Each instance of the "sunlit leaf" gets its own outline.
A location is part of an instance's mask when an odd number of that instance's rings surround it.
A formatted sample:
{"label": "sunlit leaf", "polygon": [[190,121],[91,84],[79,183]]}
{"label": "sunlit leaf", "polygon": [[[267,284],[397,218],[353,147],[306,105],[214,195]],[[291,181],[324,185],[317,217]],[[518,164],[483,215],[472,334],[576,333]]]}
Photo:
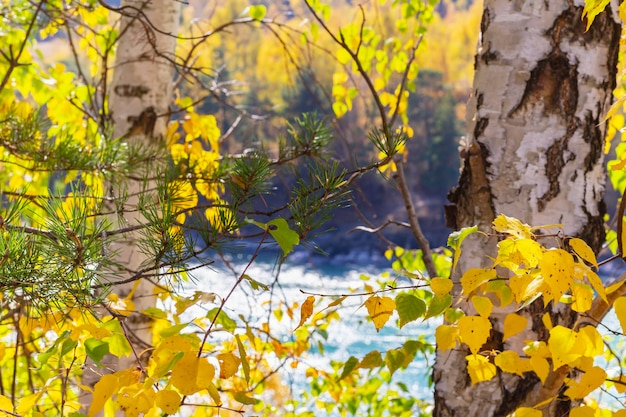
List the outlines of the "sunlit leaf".
{"label": "sunlit leaf", "polygon": [[523,377],[523,373],[530,371],[531,367],[528,359],[522,360],[516,352],[508,350],[502,352],[495,356],[494,360],[494,364],[504,372],[513,373]]}
{"label": "sunlit leaf", "polygon": [[497,277],[497,273],[494,269],[470,268],[463,275],[461,279],[461,283],[463,290],[463,295],[469,295],[481,285]]}
{"label": "sunlit leaf", "polygon": [[350,356],[350,357],[345,363],[343,367],[342,372],[339,378],[340,380],[345,378],[352,373],[353,370],[357,368],[359,361],[356,357],[352,356]]}
{"label": "sunlit leaf", "polygon": [[431,279],[430,284],[432,290],[435,296],[439,297],[444,295],[449,294],[453,286],[452,280],[447,278],[440,278],[436,277]]}
{"label": "sunlit leaf", "polygon": [[511,235],[520,238],[530,239],[533,237],[532,228],[528,225],[523,223],[519,220],[515,218],[509,217],[503,214],[499,214],[493,222],[493,229],[499,233],[503,233]]}
{"label": "sunlit leaf", "polygon": [[315,297],[313,296],[308,296],[306,300],[302,303],[300,311],[300,321],[296,329],[303,325],[310,316],[312,315],[313,311],[313,306],[315,301]]}
{"label": "sunlit leaf", "polygon": [[471,379],[472,384],[490,380],[496,375],[497,371],[496,366],[489,362],[488,358],[480,355],[467,355],[466,358],[468,364],[467,369]]}
{"label": "sunlit leaf", "polygon": [[247,393],[245,392],[238,391],[233,394],[233,398],[238,402],[242,404],[249,405],[253,405],[259,402],[260,401],[256,399],[247,395]]}
{"label": "sunlit leaf", "polygon": [[249,6],[249,15],[255,20],[259,21],[263,19],[265,17],[267,10],[266,6],[262,4],[257,5]]}
{"label": "sunlit leaf", "polygon": [[510,313],[505,317],[504,322],[504,330],[503,341],[505,341],[511,337],[519,333],[525,329],[528,323],[528,319],[522,316],[515,313]]}
{"label": "sunlit leaf", "polygon": [[379,331],[389,319],[395,308],[395,302],[390,297],[384,297],[372,296],[365,301],[365,305],[368,311],[368,313],[374,324],[377,331]]}
{"label": "sunlit leaf", "polygon": [[408,323],[416,320],[426,312],[426,304],[422,300],[411,294],[405,293],[399,293],[394,300],[399,317],[399,327],[401,328]]}
{"label": "sunlit leaf", "polygon": [[598,265],[595,254],[592,249],[588,246],[586,242],[579,238],[571,238],[568,242],[574,251],[584,260],[598,268]]}
{"label": "sunlit leaf", "polygon": [[574,261],[571,254],[561,249],[553,249],[545,252],[540,262],[541,272],[545,282],[550,289],[550,293],[544,293],[544,300],[546,303],[552,300],[558,301],[563,294],[569,289],[573,282],[574,265]]}
{"label": "sunlit leaf", "polygon": [[375,350],[368,353],[363,358],[358,365],[359,368],[369,369],[378,367],[382,365],[383,361],[380,352]]}
{"label": "sunlit leaf", "polygon": [[248,384],[250,381],[250,367],[243,343],[242,343],[239,335],[235,335],[236,340],[241,361],[242,369],[243,370],[246,381]]}
{"label": "sunlit leaf", "polygon": [[550,366],[548,362],[545,358],[538,356],[532,356],[529,361],[530,362],[530,366],[542,383],[544,384],[548,375],[550,371]]}
{"label": "sunlit leaf", "polygon": [[268,222],[270,235],[272,235],[283,251],[283,254],[286,255],[292,251],[294,246],[298,245],[300,243],[300,239],[297,233],[291,229],[285,219],[278,218],[272,220]]}
{"label": "sunlit leaf", "polygon": [[394,349],[387,352],[385,356],[384,361],[391,374],[392,374],[401,367],[403,366],[405,359],[405,354],[400,350]]}
{"label": "sunlit leaf", "polygon": [[241,362],[240,358],[235,355],[231,353],[223,353],[217,355],[217,359],[219,363],[220,367],[220,378],[226,379],[231,377],[236,373]]}
{"label": "sunlit leaf", "polygon": [[550,336],[548,342],[548,347],[552,355],[554,369],[557,369],[563,365],[570,364],[579,358],[584,352],[584,344],[577,343],[578,341],[578,336],[576,331],[559,325],[550,330]]}
{"label": "sunlit leaf", "polygon": [[439,325],[435,331],[435,338],[437,345],[438,351],[445,352],[446,350],[455,348],[459,337],[459,329],[455,326],[443,325]]}
{"label": "sunlit leaf", "polygon": [[487,297],[481,296],[472,296],[471,299],[472,304],[479,315],[484,318],[488,318],[491,314],[493,307],[491,300]]}
{"label": "sunlit leaf", "polygon": [[463,228],[450,234],[447,241],[447,246],[451,248],[454,252],[453,259],[453,269],[455,269],[459,258],[461,254],[461,246],[466,237],[473,233],[478,232],[478,226],[472,226]]}
{"label": "sunlit leaf", "polygon": [[613,305],[615,313],[619,321],[620,325],[622,329],[622,333],[626,333],[626,297],[620,297],[615,300]]}
{"label": "sunlit leaf", "polygon": [[476,354],[489,338],[490,332],[492,327],[489,319],[477,316],[467,316],[459,318],[458,323],[459,335],[462,341],[467,344],[473,354]]}
{"label": "sunlit leaf", "polygon": [[99,364],[103,357],[109,353],[109,347],[108,343],[95,339],[87,339],[84,343],[87,356],[91,358],[95,363]]}
{"label": "sunlit leaf", "polygon": [[543,413],[539,410],[533,408],[525,407],[520,407],[513,413],[512,417],[542,417]]}
{"label": "sunlit leaf", "polygon": [[596,411],[594,408],[587,406],[580,406],[582,407],[577,407],[572,409],[569,414],[569,417],[595,417],[596,415]]}
{"label": "sunlit leaf", "polygon": [[37,403],[45,391],[45,387],[44,390],[39,391],[35,393],[20,398],[17,404],[16,409],[17,414],[22,415],[26,415],[30,411],[34,409]]}
{"label": "sunlit leaf", "polygon": [[580,381],[570,381],[569,387],[563,394],[573,399],[579,399],[585,397],[594,390],[602,385],[607,377],[606,372],[601,368],[596,366],[586,372],[580,377]]}
{"label": "sunlit leaf", "polygon": [[168,414],[173,414],[177,412],[180,406],[182,397],[175,391],[166,389],[157,392],[155,396],[155,401],[157,406],[164,412]]}
{"label": "sunlit leaf", "polygon": [[119,389],[117,377],[113,374],[104,374],[95,385],[91,403],[89,408],[88,415],[89,417],[93,417],[102,410],[106,401]]}

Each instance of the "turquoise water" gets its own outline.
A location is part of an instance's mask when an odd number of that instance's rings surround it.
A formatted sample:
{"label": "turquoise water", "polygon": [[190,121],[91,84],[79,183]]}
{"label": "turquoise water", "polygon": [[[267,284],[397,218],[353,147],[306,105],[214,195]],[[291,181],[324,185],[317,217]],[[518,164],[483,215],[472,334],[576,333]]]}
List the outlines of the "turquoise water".
{"label": "turquoise water", "polygon": [[[299,320],[299,309],[292,320],[285,318],[280,322],[272,316],[270,310],[282,302],[291,305],[295,302],[301,304],[309,294],[326,294],[328,298],[317,297],[315,313],[330,303],[335,295],[349,294],[353,290],[362,290],[365,282],[378,289],[376,281],[385,270],[381,267],[371,266],[369,262],[354,263],[348,260],[336,263],[329,262],[297,265],[291,264],[283,265],[279,271],[272,259],[255,262],[247,272],[249,277],[271,287],[270,291],[254,291],[246,281],[234,292],[224,310],[233,318],[242,313],[252,324],[261,324],[269,319],[273,330],[285,342],[289,341]],[[305,375],[306,368],[311,366],[319,370],[330,370],[329,361],[346,361],[351,355],[360,358],[374,349],[383,352],[400,347],[407,339],[417,339],[419,335],[425,335],[430,342],[434,343],[434,332],[439,321],[430,321],[426,323],[412,323],[399,330],[394,324],[394,316],[378,334],[368,318],[365,307],[361,307],[366,297],[354,297],[346,299],[340,311],[341,321],[333,322],[328,331],[328,338],[324,340],[323,355],[315,345],[305,356],[297,368],[285,367],[281,369],[281,375],[290,388],[292,395],[297,398],[308,385]],[[194,272],[197,288],[223,296],[229,292],[246,265],[246,259],[243,255],[232,260],[233,271],[221,265]],[[398,371],[393,380],[405,384],[410,396],[427,401],[432,400],[432,390],[428,382],[434,358],[418,355],[406,370]],[[620,405],[613,396],[617,394],[612,388],[609,393],[598,392],[595,396],[601,404],[613,408]],[[614,360],[603,362],[598,358],[597,363],[604,368],[610,376],[620,375],[620,364]],[[621,337],[611,335],[600,325],[599,330],[616,350],[623,353]],[[610,314],[603,322],[611,329],[621,329],[614,314]],[[316,416],[335,415],[316,410]],[[370,280],[364,281],[362,276],[369,276]],[[397,284],[407,284],[406,280]]]}
{"label": "turquoise water", "polygon": [[[247,282],[243,282],[234,292],[226,305],[225,310],[229,316],[235,318],[241,314],[253,324],[261,324],[269,319],[273,331],[285,341],[289,341],[300,317],[299,308],[291,321],[285,316],[280,322],[269,312],[282,302],[291,305],[295,302],[302,304],[309,294],[325,294],[328,298],[316,296],[318,300],[314,309],[315,313],[325,307],[334,299],[329,296],[348,294],[353,290],[362,290],[365,282],[378,289],[376,281],[385,270],[378,267],[370,267],[368,263],[356,264],[348,262],[298,265],[290,264],[281,266],[280,271],[271,260],[254,263],[247,272],[251,278],[271,287],[269,291],[253,290]],[[437,322],[411,323],[400,329],[394,324],[396,317],[391,318],[388,324],[377,333],[374,326],[367,318],[366,308],[361,306],[367,297],[351,297],[343,302],[343,306],[339,311],[342,320],[332,322],[328,330],[328,337],[323,342],[323,355],[315,343],[295,370],[288,366],[281,368],[282,378],[290,385],[292,394],[297,398],[307,386],[305,372],[309,365],[319,370],[331,370],[329,361],[346,361],[351,355],[361,359],[369,351],[378,350],[383,354],[389,350],[401,347],[407,339],[416,339],[421,335],[426,335],[429,342],[434,343],[434,332]],[[219,265],[194,272],[196,288],[206,292],[213,292],[223,297],[230,291],[245,266],[246,258],[241,256],[232,260],[232,271],[224,265]],[[406,385],[410,396],[425,400],[432,399],[432,392],[428,382],[433,358],[420,357],[419,352],[414,361],[404,370],[398,370],[392,379]],[[323,416],[324,412],[316,410],[316,415]],[[369,281],[364,281],[364,276],[372,277]],[[397,284],[408,284],[407,280]]]}

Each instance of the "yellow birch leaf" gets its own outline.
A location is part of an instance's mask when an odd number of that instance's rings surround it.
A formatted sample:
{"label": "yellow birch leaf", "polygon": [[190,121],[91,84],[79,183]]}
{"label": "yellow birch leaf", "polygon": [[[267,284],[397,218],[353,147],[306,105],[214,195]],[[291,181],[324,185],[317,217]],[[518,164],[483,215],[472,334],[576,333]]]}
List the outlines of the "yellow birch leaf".
{"label": "yellow birch leaf", "polygon": [[306,300],[303,303],[301,307],[301,312],[300,310],[301,316],[300,321],[296,329],[303,325],[306,321],[312,314],[313,310],[313,305],[315,300],[315,296],[308,296]]}
{"label": "yellow birch leaf", "polygon": [[519,333],[525,329],[528,323],[528,319],[522,316],[515,313],[510,313],[505,317],[504,322],[504,330],[503,341],[505,341],[509,338]]}
{"label": "yellow birch leaf", "polygon": [[542,417],[542,412],[533,408],[525,407],[520,407],[513,413],[512,417]]}
{"label": "yellow birch leaf", "polygon": [[219,363],[220,367],[220,378],[226,379],[231,377],[237,372],[240,362],[240,358],[235,355],[231,353],[223,353],[217,355],[217,359]]}
{"label": "yellow birch leaf", "polygon": [[578,407],[571,410],[569,414],[569,417],[594,417],[595,415],[595,409],[591,407],[587,406],[581,406],[583,407]]}
{"label": "yellow birch leaf", "polygon": [[207,358],[199,358],[198,363],[196,382],[197,387],[201,389],[207,389],[211,383],[215,376],[215,369],[213,365],[209,363]]}
{"label": "yellow birch leaf", "polygon": [[492,302],[488,297],[480,296],[474,296],[470,299],[476,311],[480,316],[484,318],[488,318],[492,312],[493,306]]}
{"label": "yellow birch leaf", "polygon": [[604,288],[602,281],[598,275],[593,271],[587,267],[585,269],[585,275],[587,279],[591,285],[601,298],[608,304],[607,296],[605,295],[609,292]]}
{"label": "yellow birch leaf", "polygon": [[475,316],[464,316],[459,319],[458,322],[459,335],[462,341],[467,344],[473,354],[476,354],[488,339],[492,327],[490,321],[486,318]]}
{"label": "yellow birch leaf", "polygon": [[550,366],[548,362],[545,358],[538,356],[532,356],[529,360],[530,366],[542,383],[544,384],[548,375],[550,371]]}
{"label": "yellow birch leaf", "polygon": [[435,331],[435,337],[437,345],[437,349],[442,352],[444,352],[449,349],[453,349],[456,345],[457,341],[459,337],[459,332],[457,326],[439,325]]}
{"label": "yellow birch leaf", "polygon": [[550,331],[553,327],[552,320],[550,314],[546,312],[542,317],[542,322],[548,331]]}
{"label": "yellow birch leaf", "polygon": [[461,283],[463,290],[463,294],[468,295],[478,288],[482,284],[489,281],[497,276],[495,269],[469,268],[463,275],[461,279]]}
{"label": "yellow birch leaf", "polygon": [[221,398],[219,392],[213,383],[211,383],[208,388],[208,390],[209,394],[215,403],[216,405],[221,406],[222,404]]}
{"label": "yellow birch leaf", "polygon": [[35,406],[45,391],[45,387],[44,390],[25,396],[19,399],[16,409],[16,413],[20,415],[25,415],[31,410],[35,408]]}
{"label": "yellow birch leaf", "polygon": [[491,364],[487,358],[481,355],[469,355],[465,357],[468,363],[467,369],[471,379],[472,384],[475,384],[479,382],[484,381],[490,380],[496,375],[497,371],[495,365]]}
{"label": "yellow birch leaf", "polygon": [[553,363],[555,370],[564,365],[568,365],[575,361],[581,356],[584,351],[584,343],[578,343],[579,340],[577,332],[571,329],[559,325],[550,330],[550,336],[548,342],[548,347],[552,355]]}
{"label": "yellow birch leaf", "polygon": [[525,273],[526,274],[517,275],[510,278],[509,285],[516,301],[521,303],[534,296],[539,292],[544,283],[543,277],[537,274]]}
{"label": "yellow birch leaf", "polygon": [[626,409],[622,409],[613,412],[612,417],[626,417]]}
{"label": "yellow birch leaf", "polygon": [[500,214],[493,222],[493,229],[499,233],[505,233],[519,238],[523,238],[530,239],[533,237],[532,228],[528,225],[523,223],[518,219],[506,216],[507,215]]}
{"label": "yellow birch leaf", "polygon": [[620,378],[613,378],[613,380],[614,386],[617,392],[621,394],[622,393],[626,391],[626,375],[622,375],[618,377]]}
{"label": "yellow birch leaf", "polygon": [[588,246],[586,242],[579,238],[573,238],[568,241],[569,244],[576,253],[578,255],[584,260],[598,268],[598,265],[595,254],[592,249]]}
{"label": "yellow birch leaf", "polygon": [[389,319],[393,312],[395,308],[395,303],[392,299],[388,297],[384,297],[372,296],[365,301],[365,305],[377,331],[379,331]]}
{"label": "yellow birch leaf", "polygon": [[618,297],[614,303],[614,307],[615,313],[620,323],[622,329],[622,333],[626,333],[626,297]]}
{"label": "yellow birch leaf", "polygon": [[0,416],[7,416],[10,414],[2,413],[1,411],[5,410],[3,411],[13,412],[13,404],[10,398],[7,397],[3,395],[0,395],[0,412]]}
{"label": "yellow birch leaf", "polygon": [[88,413],[88,417],[93,417],[103,408],[106,401],[119,389],[118,384],[118,378],[113,374],[106,374],[101,377],[99,381],[95,384],[91,402]]}
{"label": "yellow birch leaf", "polygon": [[610,294],[614,292],[625,284],[623,280],[617,280],[617,282],[615,282],[607,287],[606,290],[606,294]]}
{"label": "yellow birch leaf", "polygon": [[544,293],[544,302],[547,303],[552,300],[558,301],[561,297],[570,287],[573,282],[574,266],[574,260],[571,254],[561,249],[546,251],[539,263],[544,281],[548,286],[550,290]]}
{"label": "yellow birch leaf", "polygon": [[513,351],[508,350],[502,352],[495,356],[494,361],[495,365],[499,368],[504,372],[513,373],[523,377],[523,373],[532,370],[528,359],[522,360],[517,353]]}
{"label": "yellow birch leaf", "polygon": [[571,289],[573,298],[574,296],[574,301],[572,304],[572,310],[582,313],[587,312],[591,307],[593,299],[593,292],[590,286],[584,283],[577,282],[573,282]]}
{"label": "yellow birch leaf", "polygon": [[174,387],[175,387],[184,395],[192,395],[200,390],[196,383],[197,379],[197,372],[199,365],[199,359],[194,352],[186,352],[182,358],[173,365],[170,381]]}
{"label": "yellow birch leaf", "polygon": [[592,358],[596,356],[600,355],[604,353],[605,345],[601,335],[595,327],[591,326],[584,326],[578,333],[578,337],[580,341],[584,341],[585,347],[584,355]]}
{"label": "yellow birch leaf", "polygon": [[450,293],[453,286],[452,280],[447,278],[441,278],[437,277],[431,279],[430,284],[432,290],[435,296],[441,296]]}
{"label": "yellow birch leaf", "polygon": [[578,382],[574,382],[565,392],[565,395],[573,399],[577,399],[584,398],[594,390],[599,387],[605,382],[607,375],[605,371],[601,368],[596,366],[584,373]]}
{"label": "yellow birch leaf", "polygon": [[181,402],[181,397],[176,391],[165,389],[167,390],[162,390],[156,393],[155,401],[157,406],[165,413],[169,414],[173,414],[177,412],[180,406]]}

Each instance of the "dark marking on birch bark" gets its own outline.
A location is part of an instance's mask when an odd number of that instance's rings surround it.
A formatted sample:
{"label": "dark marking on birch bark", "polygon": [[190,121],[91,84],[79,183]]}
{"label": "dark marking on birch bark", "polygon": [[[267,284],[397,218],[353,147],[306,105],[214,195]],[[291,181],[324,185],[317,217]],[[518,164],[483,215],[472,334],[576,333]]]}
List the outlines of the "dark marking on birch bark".
{"label": "dark marking on birch bark", "polygon": [[114,89],[114,93],[122,97],[140,98],[151,91],[149,88],[143,85],[132,85],[124,84],[122,85],[117,85]]}
{"label": "dark marking on birch bark", "polygon": [[572,152],[566,161],[565,156],[565,151],[567,150],[568,142],[576,129],[569,129],[564,136],[556,140],[546,151],[546,157],[545,174],[549,183],[549,189],[542,196],[538,198],[537,205],[539,212],[545,210],[547,203],[554,198],[560,193],[560,175],[566,163],[576,158]]}
{"label": "dark marking on birch bark", "polygon": [[[481,137],[489,122],[488,118],[481,118],[476,122],[473,139],[462,156],[462,170],[458,185],[449,194],[447,199],[454,204],[446,209],[446,224],[455,230],[472,225],[479,224],[482,230],[489,230],[491,223],[495,217],[495,211],[488,172],[489,168],[488,156],[489,152],[485,145],[475,139]],[[480,96],[476,99],[480,101]]]}
{"label": "dark marking on birch bark", "polygon": [[576,64],[571,64],[565,54],[558,49],[554,49],[545,59],[539,61],[531,73],[520,102],[509,112],[508,117],[514,117],[527,112],[530,107],[542,106],[545,114],[557,114],[568,120],[574,116],[578,100],[578,73]]}

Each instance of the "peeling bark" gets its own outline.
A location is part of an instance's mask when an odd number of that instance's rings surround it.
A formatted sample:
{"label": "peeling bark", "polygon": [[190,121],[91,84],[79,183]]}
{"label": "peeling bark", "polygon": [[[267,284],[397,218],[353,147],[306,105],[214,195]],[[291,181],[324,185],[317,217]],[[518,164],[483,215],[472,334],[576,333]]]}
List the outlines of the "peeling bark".
{"label": "peeling bark", "polygon": [[[495,215],[503,213],[533,225],[562,223],[565,235],[582,237],[597,251],[604,238],[603,219],[605,208],[603,198],[605,178],[602,154],[605,126],[601,122],[610,105],[615,84],[617,56],[621,28],[609,10],[598,17],[589,31],[585,31],[586,22],[581,19],[583,4],[565,1],[507,0],[486,0],[481,25],[481,40],[475,62],[474,92],[468,105],[467,146],[461,150],[462,170],[458,185],[448,196],[453,205],[446,209],[449,225],[456,229],[477,225],[481,231],[489,231]],[[467,374],[465,356],[470,352],[462,347],[438,354],[433,375],[435,386],[435,417],[472,417],[505,416],[521,406],[532,406],[547,398],[556,398],[543,412],[548,416],[568,415],[571,405],[567,398],[561,398],[566,369],[552,371],[544,388],[535,375],[528,373],[521,377],[500,372],[493,380],[472,386]],[[522,311],[530,323],[526,330],[502,343],[503,319],[510,309],[495,309],[491,319],[494,331],[485,349],[512,349],[523,355],[524,340],[547,340],[548,333],[540,317],[548,310],[555,324],[573,325],[578,315],[561,305],[544,309],[541,299]],[[474,234],[465,240],[461,257],[453,278],[457,282],[467,268],[491,265],[488,255],[495,255],[496,239]]]}

